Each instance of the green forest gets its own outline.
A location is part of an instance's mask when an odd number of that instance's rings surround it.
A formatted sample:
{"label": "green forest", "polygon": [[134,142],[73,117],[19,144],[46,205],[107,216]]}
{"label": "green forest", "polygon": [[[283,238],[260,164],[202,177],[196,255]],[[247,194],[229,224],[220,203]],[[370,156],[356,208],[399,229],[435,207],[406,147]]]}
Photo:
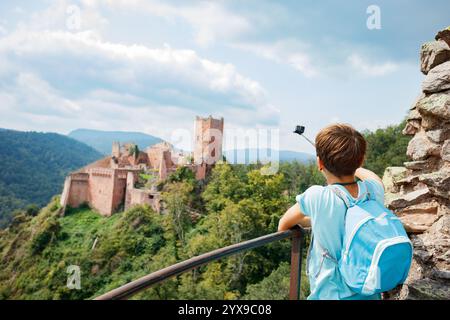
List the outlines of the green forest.
{"label": "green forest", "polygon": [[[196,181],[191,171],[185,168],[180,168],[160,185],[165,206],[165,214],[156,214],[149,206],[138,206],[108,218],[100,216],[87,207],[67,210],[63,216],[56,195],[44,209],[30,208],[15,211],[10,225],[0,232],[0,299],[90,299],[144,275],[199,254],[276,231],[279,218],[294,201],[295,196],[314,184],[325,184],[314,163],[282,162],[278,173],[274,175],[261,175],[261,165],[243,165],[217,164],[206,181]],[[214,262],[150,288],[135,296],[134,299],[288,299],[289,283],[290,241],[284,240]],[[402,125],[365,133],[369,148],[366,163],[367,167],[381,174],[386,166],[401,165],[406,159],[405,153],[408,138],[401,135]],[[68,274],[66,269],[72,265],[79,266],[81,271],[81,290],[68,289],[66,283]],[[301,294],[304,299],[308,294],[308,279],[303,273]]]}
{"label": "green forest", "polygon": [[4,227],[10,220],[14,210],[29,206],[28,210],[32,211],[47,204],[53,196],[61,192],[65,177],[68,173],[102,157],[100,153],[84,144],[62,135],[53,133],[25,132],[10,130],[0,130],[0,161],[1,165],[0,176],[0,228]]}
{"label": "green forest", "polygon": [[[283,163],[277,175],[262,175],[258,166],[229,165],[225,163],[216,165],[206,184],[196,181],[191,171],[181,168],[161,186],[167,213],[163,215],[154,212],[148,206],[139,206],[122,213],[118,213],[109,218],[102,217],[88,208],[71,209],[62,218],[57,197],[35,217],[24,212],[15,216],[11,226],[0,234],[2,258],[0,266],[0,297],[6,299],[86,299],[91,298],[146,274],[202,253],[276,231],[278,220],[288,206],[293,203],[295,194],[310,184],[323,184],[323,179],[314,166],[297,163]],[[237,299],[269,298],[287,299],[289,271],[290,242],[286,240],[240,254],[208,265],[145,291],[135,298],[150,299]],[[81,290],[69,290],[66,286],[66,268],[70,265],[79,265],[82,271]],[[307,294],[308,286],[304,280],[303,295]]]}

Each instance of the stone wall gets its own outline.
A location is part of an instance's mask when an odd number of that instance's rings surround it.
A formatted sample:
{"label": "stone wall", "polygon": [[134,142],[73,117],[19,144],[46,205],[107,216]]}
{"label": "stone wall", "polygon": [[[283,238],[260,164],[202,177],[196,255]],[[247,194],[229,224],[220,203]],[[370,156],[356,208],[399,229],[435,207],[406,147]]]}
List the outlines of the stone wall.
{"label": "stone wall", "polygon": [[105,216],[111,215],[112,211],[112,202],[114,186],[114,169],[107,169],[93,168],[89,170],[90,179],[89,180],[89,190],[90,206],[96,210],[101,214]]}
{"label": "stone wall", "polygon": [[89,186],[88,182],[89,178],[89,175],[85,173],[74,173],[65,178],[64,188],[60,199],[60,203],[63,208],[66,208],[66,206],[77,207],[89,201]]}
{"label": "stone wall", "polygon": [[138,189],[134,186],[137,179],[137,176],[131,172],[129,172],[126,182],[126,191],[125,204],[124,209],[127,210],[136,205],[149,204],[155,212],[160,213],[161,211],[161,197],[159,192],[151,190],[145,189]]}
{"label": "stone wall", "polygon": [[420,56],[422,73],[426,75],[423,81],[421,94],[410,110],[403,134],[412,136],[407,149],[407,154],[411,161],[404,163],[404,167],[395,167],[387,168],[383,178],[386,189],[386,205],[399,215],[411,237],[414,247],[414,258],[408,279],[401,289],[390,294],[395,298],[406,299],[450,299],[450,136],[450,28],[438,33],[434,41],[422,45]]}
{"label": "stone wall", "polygon": [[[122,209],[125,201],[125,196],[127,184],[127,175],[128,171],[124,170],[116,169],[114,172],[113,190],[112,195],[111,214]],[[133,176],[137,174],[132,172]]]}
{"label": "stone wall", "polygon": [[88,180],[83,180],[73,179],[72,177],[70,191],[68,202],[68,204],[72,207],[77,207],[89,201]]}

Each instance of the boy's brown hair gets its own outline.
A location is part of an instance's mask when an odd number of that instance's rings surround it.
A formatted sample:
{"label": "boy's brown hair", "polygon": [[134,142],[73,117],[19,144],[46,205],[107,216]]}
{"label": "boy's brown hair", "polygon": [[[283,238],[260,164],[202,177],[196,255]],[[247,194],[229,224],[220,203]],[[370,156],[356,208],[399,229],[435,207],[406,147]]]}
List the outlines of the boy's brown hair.
{"label": "boy's brown hair", "polygon": [[315,142],[317,155],[323,163],[326,169],[331,173],[338,177],[353,175],[358,168],[362,165],[366,152],[367,145],[363,136],[356,130],[352,126],[344,124],[333,124],[322,129],[316,137]]}

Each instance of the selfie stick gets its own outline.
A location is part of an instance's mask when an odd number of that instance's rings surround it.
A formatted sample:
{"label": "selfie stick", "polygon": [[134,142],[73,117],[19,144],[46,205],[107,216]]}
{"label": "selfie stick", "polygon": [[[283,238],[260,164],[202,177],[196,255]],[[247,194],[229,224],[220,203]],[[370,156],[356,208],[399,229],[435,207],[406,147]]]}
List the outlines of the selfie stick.
{"label": "selfie stick", "polygon": [[305,130],[305,128],[306,127],[302,126],[297,125],[295,131],[294,129],[294,133],[297,133],[298,134],[308,141],[311,145],[315,147],[315,144],[303,134]]}

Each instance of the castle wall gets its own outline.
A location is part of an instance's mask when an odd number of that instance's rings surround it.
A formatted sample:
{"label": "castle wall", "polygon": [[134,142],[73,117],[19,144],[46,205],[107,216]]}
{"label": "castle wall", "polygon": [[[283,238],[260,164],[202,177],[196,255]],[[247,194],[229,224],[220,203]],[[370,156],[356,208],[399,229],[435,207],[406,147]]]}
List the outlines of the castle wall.
{"label": "castle wall", "polygon": [[68,203],[68,199],[70,194],[71,180],[71,175],[68,175],[65,179],[63,190],[63,191],[60,198],[60,203],[61,207],[65,208],[66,207]]}
{"label": "castle wall", "polygon": [[89,200],[89,190],[88,181],[86,180],[78,180],[72,179],[71,184],[70,192],[68,200],[68,204],[69,206],[74,208],[78,207],[84,203],[87,203]]}
{"label": "castle wall", "polygon": [[147,191],[149,190],[144,190],[134,188],[134,189],[130,190],[129,194],[130,196],[130,200],[128,204],[127,205],[126,209],[128,209],[136,205],[148,204],[154,211],[159,213],[160,211],[160,196],[158,193],[154,193]]}
{"label": "castle wall", "polygon": [[114,172],[113,191],[112,201],[111,214],[119,209],[122,204],[124,204],[125,199],[125,195],[127,183],[127,171],[123,170],[118,170],[117,168]]}
{"label": "castle wall", "polygon": [[126,187],[125,196],[125,200],[124,207],[126,211],[131,205],[131,190],[135,189],[134,188],[135,183],[136,179],[135,174],[134,176],[132,172],[128,172],[127,174]]}
{"label": "castle wall", "polygon": [[202,180],[206,178],[207,169],[207,165],[206,164],[202,164],[195,167],[195,176],[197,180]]}
{"label": "castle wall", "polygon": [[147,149],[147,158],[149,163],[151,167],[155,169],[159,169],[160,164],[162,156],[165,151],[168,151],[170,155],[169,158],[171,158],[171,153],[170,146],[166,143],[159,143]]}
{"label": "castle wall", "polygon": [[114,180],[114,169],[102,169],[94,168],[89,170],[90,177],[89,180],[89,188],[90,190],[89,195],[90,201],[90,205],[100,213],[105,216],[110,216],[113,211],[112,202],[113,204]]}
{"label": "castle wall", "polygon": [[161,208],[160,207],[160,197],[159,193],[148,191],[150,190],[143,190],[135,188],[134,184],[137,178],[136,175],[131,172],[128,172],[127,177],[126,186],[125,209],[126,210],[136,205],[147,204],[151,206],[153,210],[159,213]]}
{"label": "castle wall", "polygon": [[63,192],[61,196],[60,203],[62,207],[70,206],[71,207],[77,207],[84,203],[89,202],[89,197],[88,195],[89,191],[88,180],[89,176],[84,173],[73,173],[66,178]]}

